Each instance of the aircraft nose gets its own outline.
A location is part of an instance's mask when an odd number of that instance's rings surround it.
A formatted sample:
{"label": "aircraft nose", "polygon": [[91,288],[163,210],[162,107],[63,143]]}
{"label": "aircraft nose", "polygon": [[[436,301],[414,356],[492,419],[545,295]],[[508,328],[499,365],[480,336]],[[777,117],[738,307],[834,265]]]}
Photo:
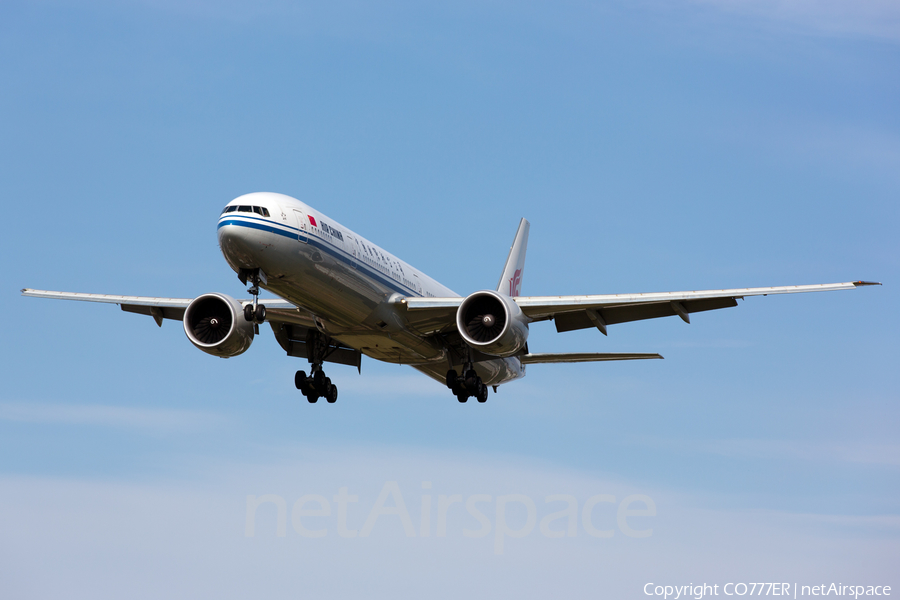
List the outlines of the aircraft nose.
{"label": "aircraft nose", "polygon": [[234,270],[257,268],[255,253],[255,246],[259,246],[252,238],[253,230],[238,224],[234,221],[224,218],[219,221],[217,236],[220,248],[226,260]]}

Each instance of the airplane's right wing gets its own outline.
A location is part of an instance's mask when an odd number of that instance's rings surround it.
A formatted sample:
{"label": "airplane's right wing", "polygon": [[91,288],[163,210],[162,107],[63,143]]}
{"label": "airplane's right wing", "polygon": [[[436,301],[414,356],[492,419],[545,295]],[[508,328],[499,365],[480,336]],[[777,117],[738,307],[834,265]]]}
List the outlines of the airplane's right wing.
{"label": "airplane's right wing", "polygon": [[[606,335],[608,325],[676,315],[688,323],[690,313],[737,306],[737,300],[745,297],[854,289],[861,286],[880,285],[874,282],[856,281],[845,283],[675,292],[599,295],[557,296],[520,296],[513,299],[527,316],[535,321],[553,319],[559,332],[595,327]],[[453,326],[456,310],[465,298],[405,298],[401,301],[407,307],[407,316],[412,324],[420,324],[437,331],[443,322],[447,328]]]}

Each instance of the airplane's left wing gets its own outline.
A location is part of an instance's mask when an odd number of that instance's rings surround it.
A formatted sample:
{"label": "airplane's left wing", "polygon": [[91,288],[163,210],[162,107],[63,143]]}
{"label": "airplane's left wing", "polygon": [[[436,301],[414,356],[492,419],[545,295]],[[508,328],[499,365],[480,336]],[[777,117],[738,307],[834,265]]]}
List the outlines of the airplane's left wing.
{"label": "airplane's left wing", "polygon": [[[187,306],[192,302],[193,298],[174,298],[129,296],[67,292],[26,289],[21,290],[22,295],[31,297],[83,301],[113,304],[118,304],[123,311],[152,316],[160,327],[163,319],[182,320]],[[296,309],[294,305],[284,300],[278,299],[265,299],[266,307],[277,311]],[[268,321],[276,320],[272,318],[279,313],[275,312],[266,317]],[[250,300],[241,300],[242,305]]]}
{"label": "airplane's left wing", "polygon": [[[746,297],[854,289],[858,287],[881,284],[873,282],[856,281],[844,283],[714,290],[629,294],[527,297],[521,296],[512,298],[527,316],[535,321],[553,319],[559,332],[595,327],[606,335],[607,325],[677,315],[688,323],[690,313],[737,306],[737,300]],[[406,306],[409,320],[414,324],[421,321],[432,325],[442,321],[449,324],[454,323],[455,312],[465,298],[406,298],[401,301]]]}
{"label": "airplane's left wing", "polygon": [[[183,321],[185,311],[194,299],[113,295],[37,290],[25,288],[21,290],[22,295],[32,297],[93,302],[119,305],[123,311],[152,316],[160,327],[165,319]],[[315,322],[310,314],[284,299],[267,298],[261,301],[267,308],[265,321],[269,323],[278,342],[290,356],[307,358],[307,337],[309,329],[315,330]],[[361,354],[358,350],[336,343],[324,361],[353,365],[359,369],[361,365]],[[250,303],[250,299],[237,300],[243,305]]]}

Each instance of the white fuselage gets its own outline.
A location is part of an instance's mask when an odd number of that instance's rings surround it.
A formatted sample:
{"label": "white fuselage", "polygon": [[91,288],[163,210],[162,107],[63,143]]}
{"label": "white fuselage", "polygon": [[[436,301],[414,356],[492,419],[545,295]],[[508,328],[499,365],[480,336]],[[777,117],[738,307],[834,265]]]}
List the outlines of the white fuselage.
{"label": "white fuselage", "polygon": [[[411,365],[441,382],[449,369],[462,367],[459,362],[454,363],[440,337],[410,330],[398,301],[402,297],[459,297],[454,292],[415,268],[304,203],[285,195],[273,193],[252,193],[235,199],[227,205],[218,222],[218,243],[230,266],[237,272],[241,269],[261,269],[266,277],[261,287],[301,307],[298,323],[315,328],[344,344],[378,360]],[[479,362],[475,369],[486,385],[497,385],[524,376],[524,367],[516,357]]]}

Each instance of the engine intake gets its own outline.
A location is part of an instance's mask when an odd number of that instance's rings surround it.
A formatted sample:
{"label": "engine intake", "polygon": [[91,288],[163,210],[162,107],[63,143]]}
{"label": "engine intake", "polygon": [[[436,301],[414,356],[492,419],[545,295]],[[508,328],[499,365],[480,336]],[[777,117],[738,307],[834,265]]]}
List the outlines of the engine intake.
{"label": "engine intake", "polygon": [[240,302],[224,294],[212,293],[202,295],[194,299],[185,310],[183,322],[185,332],[189,340],[199,349],[209,354],[225,358],[240,355],[250,347],[254,336],[253,323],[247,322],[243,317],[243,308]]}
{"label": "engine intake", "polygon": [[528,320],[514,300],[497,292],[486,290],[472,293],[459,306],[456,319],[458,329],[465,342],[485,354],[504,357],[514,355],[524,347],[528,336]]}

